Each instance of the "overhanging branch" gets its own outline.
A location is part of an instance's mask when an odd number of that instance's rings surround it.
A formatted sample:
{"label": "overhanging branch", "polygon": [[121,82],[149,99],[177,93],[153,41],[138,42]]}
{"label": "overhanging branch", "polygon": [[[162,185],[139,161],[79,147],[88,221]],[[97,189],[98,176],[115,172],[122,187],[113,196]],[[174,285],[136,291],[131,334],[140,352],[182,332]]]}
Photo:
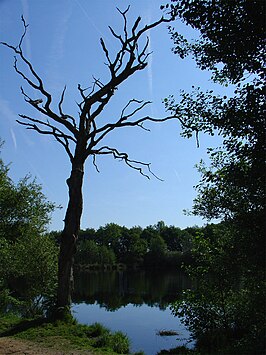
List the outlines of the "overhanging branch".
{"label": "overhanging branch", "polygon": [[153,173],[150,167],[152,163],[146,163],[141,161],[135,160],[129,158],[127,153],[121,152],[116,149],[117,148],[112,148],[108,146],[104,146],[96,150],[91,150],[91,154],[93,157],[93,163],[97,170],[98,171],[99,171],[97,166],[96,163],[96,155],[112,155],[113,157],[114,158],[125,162],[126,165],[135,170],[139,171],[139,173],[148,179],[150,179],[150,176],[144,172],[144,169],[147,169],[149,174],[153,176],[157,179],[161,181],[164,181],[161,179]]}

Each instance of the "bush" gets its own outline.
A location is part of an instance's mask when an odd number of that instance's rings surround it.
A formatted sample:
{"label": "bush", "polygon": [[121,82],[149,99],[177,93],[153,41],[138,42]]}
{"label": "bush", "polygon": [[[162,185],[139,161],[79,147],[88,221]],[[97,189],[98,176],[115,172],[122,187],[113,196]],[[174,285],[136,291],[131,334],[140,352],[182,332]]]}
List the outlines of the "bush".
{"label": "bush", "polygon": [[127,336],[125,335],[121,332],[115,332],[112,337],[111,342],[111,346],[114,351],[120,354],[128,354],[129,352],[130,342]]}
{"label": "bush", "polygon": [[47,236],[43,235],[28,235],[12,243],[4,242],[0,254],[0,274],[2,275],[0,303],[3,312],[9,308],[18,309],[24,316],[32,316],[36,314],[42,314],[46,311],[48,306],[52,303],[56,288],[57,272],[57,259],[58,251],[54,241]]}

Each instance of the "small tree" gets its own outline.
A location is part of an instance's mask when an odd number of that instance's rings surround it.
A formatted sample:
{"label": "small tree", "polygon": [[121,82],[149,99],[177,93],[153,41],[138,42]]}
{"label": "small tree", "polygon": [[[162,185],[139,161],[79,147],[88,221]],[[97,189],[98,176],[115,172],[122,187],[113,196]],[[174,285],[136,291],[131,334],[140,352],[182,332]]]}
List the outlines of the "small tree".
{"label": "small tree", "polygon": [[16,184],[8,177],[8,168],[0,157],[0,310],[4,311],[12,305],[19,307],[21,313],[29,315],[40,311],[44,311],[45,300],[51,300],[56,288],[56,281],[58,248],[53,240],[45,234],[46,227],[50,218],[50,214],[55,208],[54,204],[50,203],[43,194],[41,186],[32,181],[27,178],[22,179]]}
{"label": "small tree", "polygon": [[[128,8],[124,11],[118,10],[123,19],[123,31],[121,35],[116,33],[113,28],[109,27],[114,38],[120,43],[120,48],[113,57],[109,51],[104,40],[100,38],[100,44],[105,55],[110,77],[106,84],[95,78],[90,93],[78,83],[78,88],[81,98],[78,117],[74,117],[64,112],[63,106],[66,90],[64,86],[56,111],[52,106],[52,94],[47,90],[43,81],[32,64],[25,56],[22,47],[28,26],[22,16],[24,31],[17,46],[2,42],[2,44],[12,50],[15,54],[14,69],[36,93],[41,96],[39,100],[33,100],[22,86],[21,91],[26,102],[36,110],[37,116],[33,117],[22,114],[17,122],[29,129],[45,135],[52,135],[64,148],[70,160],[71,168],[71,174],[67,181],[69,196],[69,200],[64,222],[64,228],[61,237],[58,280],[57,307],[62,310],[69,306],[71,301],[70,295],[73,286],[72,267],[81,220],[83,199],[82,192],[84,169],[84,164],[88,157],[92,157],[96,169],[96,156],[101,155],[110,155],[117,159],[123,160],[128,166],[138,171],[145,176],[154,175],[150,169],[150,164],[130,159],[128,154],[117,149],[103,144],[103,139],[117,128],[128,127],[138,127],[142,129],[146,129],[143,125],[146,121],[155,122],[163,122],[175,117],[175,115],[162,118],[155,118],[148,116],[137,119],[133,117],[151,102],[132,99],[122,108],[121,115],[115,121],[101,125],[97,119],[111,99],[120,85],[135,73],[146,68],[149,55],[148,49],[149,45],[148,37],[142,47],[140,42],[145,34],[153,28],[164,22],[171,21],[162,17],[157,21],[141,27],[141,17],[137,18],[130,30],[127,19]],[[25,65],[30,74],[20,69],[18,64],[19,60]]]}

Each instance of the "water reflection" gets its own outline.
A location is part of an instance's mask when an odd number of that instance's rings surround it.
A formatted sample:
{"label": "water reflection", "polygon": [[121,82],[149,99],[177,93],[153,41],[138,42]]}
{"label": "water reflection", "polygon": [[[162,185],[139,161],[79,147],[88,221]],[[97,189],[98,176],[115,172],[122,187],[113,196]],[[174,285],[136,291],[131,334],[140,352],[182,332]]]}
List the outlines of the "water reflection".
{"label": "water reflection", "polygon": [[92,304],[96,303],[110,311],[114,311],[130,303],[136,305],[141,305],[145,304],[149,306],[155,306],[163,310],[167,308],[170,302],[174,301],[182,290],[191,287],[191,281],[180,271],[159,272],[157,269],[156,272],[148,271],[130,271],[90,272],[80,273],[75,276],[75,292],[73,300],[75,303],[84,302],[88,304]]}
{"label": "water reflection", "polygon": [[[100,322],[109,328],[114,331],[120,330],[127,333],[132,343],[131,351],[136,352],[142,350],[148,355],[154,355],[162,349],[169,349],[181,345],[186,344],[189,338],[189,334],[181,323],[178,318],[173,317],[169,308],[169,303],[177,299],[179,294],[185,289],[191,287],[191,281],[181,272],[159,272],[157,269],[156,272],[144,271],[132,272],[134,271],[93,272],[79,273],[75,278],[75,292],[73,300],[74,303],[72,308],[75,315],[79,322],[89,324],[96,322]],[[179,336],[161,337],[158,335],[159,330],[176,330]]]}

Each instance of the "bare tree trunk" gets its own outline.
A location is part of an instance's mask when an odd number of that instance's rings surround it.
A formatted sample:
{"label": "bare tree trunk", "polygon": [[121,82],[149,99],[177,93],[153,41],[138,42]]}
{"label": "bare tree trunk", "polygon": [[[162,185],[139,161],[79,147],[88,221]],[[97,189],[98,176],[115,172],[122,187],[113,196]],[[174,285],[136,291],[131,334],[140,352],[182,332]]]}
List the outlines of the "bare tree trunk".
{"label": "bare tree trunk", "polygon": [[82,213],[83,205],[82,189],[84,170],[84,162],[77,162],[73,161],[70,178],[66,181],[69,189],[69,201],[64,222],[65,224],[61,237],[60,252],[58,266],[58,280],[57,303],[57,309],[58,317],[63,317],[69,311],[69,307],[71,303],[71,295],[73,288],[73,269],[74,255],[76,251],[76,246],[78,235],[80,228],[80,222]]}
{"label": "bare tree trunk", "polygon": [[[26,102],[36,110],[34,117],[22,114],[17,122],[29,129],[45,135],[52,135],[63,147],[71,162],[72,168],[70,177],[67,181],[69,192],[69,201],[66,213],[64,229],[61,236],[61,241],[59,259],[57,305],[56,317],[64,316],[67,312],[71,303],[71,293],[73,286],[73,265],[82,212],[83,202],[82,191],[84,170],[84,163],[90,155],[97,170],[96,156],[109,155],[122,160],[131,168],[135,169],[148,178],[150,174],[154,176],[150,168],[150,163],[130,159],[127,153],[106,145],[102,145],[103,140],[116,128],[129,127],[137,127],[147,130],[144,126],[144,122],[161,122],[178,118],[185,128],[185,124],[177,114],[161,118],[156,118],[148,116],[134,118],[134,115],[147,106],[151,102],[132,99],[122,108],[121,114],[112,118],[110,122],[102,122],[99,117],[115,93],[116,89],[124,82],[135,73],[144,69],[148,65],[149,49],[149,38],[143,41],[141,40],[151,29],[156,27],[160,24],[172,21],[173,17],[166,19],[162,17],[157,21],[144,26],[140,26],[141,16],[136,19],[130,30],[128,26],[127,14],[130,9],[129,5],[125,11],[118,10],[122,17],[124,23],[122,35],[118,34],[109,26],[112,35],[120,44],[114,57],[110,55],[109,51],[103,39],[99,40],[105,56],[110,76],[105,84],[94,78],[90,93],[78,83],[78,88],[82,101],[78,103],[79,109],[78,117],[74,117],[65,113],[63,107],[66,90],[66,85],[63,90],[55,112],[52,107],[54,102],[52,94],[47,91],[41,78],[35,70],[32,64],[24,55],[22,46],[28,26],[22,16],[24,30],[18,45],[14,46],[4,42],[0,43],[13,51],[15,55],[14,69],[40,98],[30,97],[22,86],[21,91]],[[23,72],[18,65],[18,58],[23,63],[27,71]],[[147,168],[147,173],[143,170]]]}

